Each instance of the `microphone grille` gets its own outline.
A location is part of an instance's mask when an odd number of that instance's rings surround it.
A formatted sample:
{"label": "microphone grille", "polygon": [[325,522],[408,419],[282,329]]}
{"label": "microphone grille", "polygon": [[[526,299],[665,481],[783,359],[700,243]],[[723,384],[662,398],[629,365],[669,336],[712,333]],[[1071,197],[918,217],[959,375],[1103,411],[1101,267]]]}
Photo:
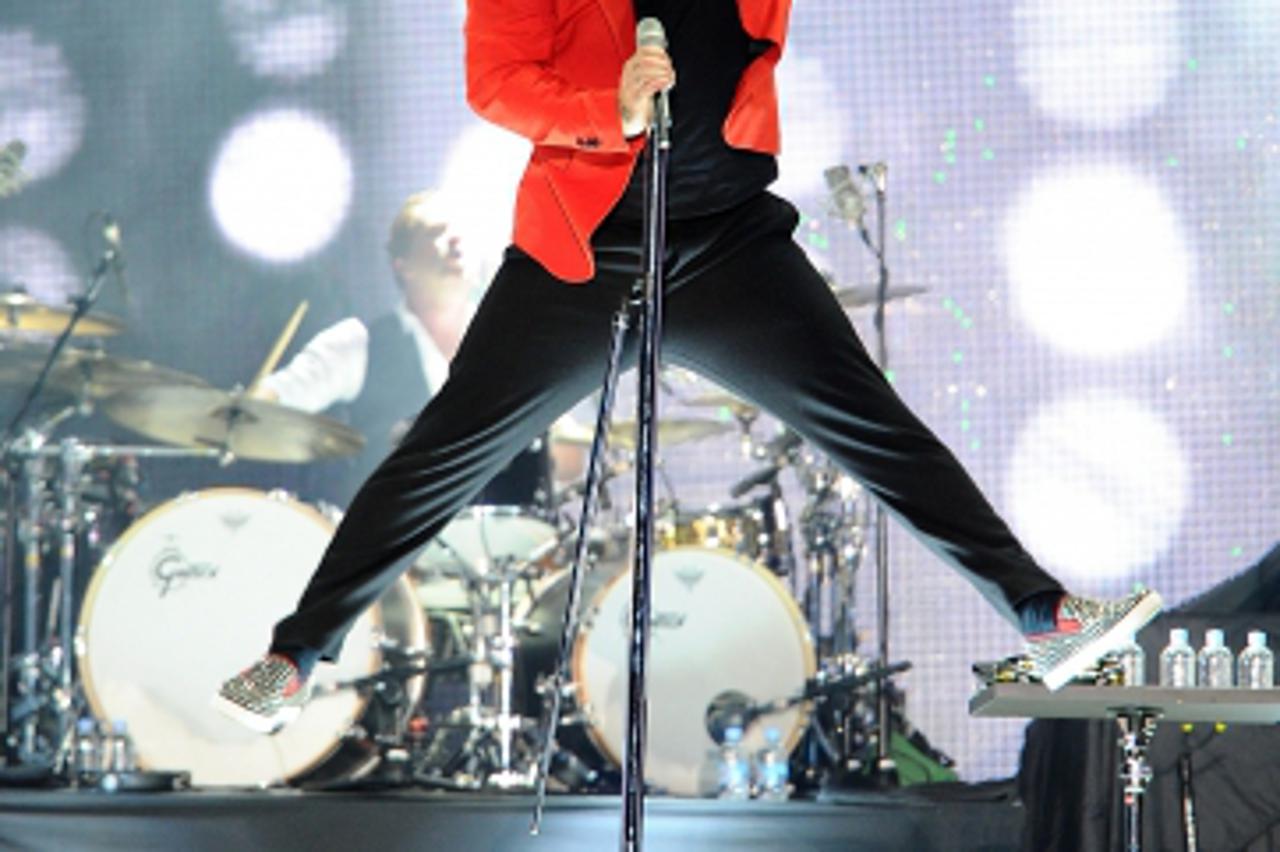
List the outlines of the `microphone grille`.
{"label": "microphone grille", "polygon": [[636,38],[638,46],[654,46],[664,48],[668,47],[664,28],[660,20],[654,17],[647,17],[640,20],[637,25],[637,34]]}

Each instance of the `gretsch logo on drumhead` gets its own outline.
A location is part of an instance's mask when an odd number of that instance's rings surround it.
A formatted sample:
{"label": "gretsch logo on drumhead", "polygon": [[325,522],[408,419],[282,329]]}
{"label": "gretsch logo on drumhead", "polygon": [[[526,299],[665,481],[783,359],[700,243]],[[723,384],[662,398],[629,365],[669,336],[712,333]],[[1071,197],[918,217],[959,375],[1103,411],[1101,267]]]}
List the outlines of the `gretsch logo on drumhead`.
{"label": "gretsch logo on drumhead", "polygon": [[[656,611],[652,613],[650,620],[650,629],[655,632],[662,629],[680,629],[684,624],[687,617],[685,613],[672,611]],[[630,609],[628,605],[621,613],[621,624],[624,634],[630,632]]]}
{"label": "gretsch logo on drumhead", "polygon": [[190,562],[175,545],[168,545],[159,551],[152,563],[151,569],[152,579],[158,590],[161,599],[171,592],[183,588],[190,580],[211,579],[217,578],[218,566],[212,563]]}

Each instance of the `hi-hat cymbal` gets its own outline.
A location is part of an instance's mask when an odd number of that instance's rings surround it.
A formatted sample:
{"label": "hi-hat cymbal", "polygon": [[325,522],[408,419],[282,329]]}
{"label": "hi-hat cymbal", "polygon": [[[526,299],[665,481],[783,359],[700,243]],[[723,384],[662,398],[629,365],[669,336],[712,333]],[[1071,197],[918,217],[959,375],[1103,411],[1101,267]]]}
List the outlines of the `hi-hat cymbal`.
{"label": "hi-hat cymbal", "polygon": [[364,446],[364,438],[359,432],[331,418],[302,412],[268,401],[244,398],[241,393],[208,388],[184,387],[153,387],[135,389],[118,394],[105,401],[102,408],[113,420],[150,438],[178,446],[225,448],[238,458],[276,462],[302,462],[353,455]]}
{"label": "hi-hat cymbal", "polygon": [[[672,419],[658,421],[658,439],[659,446],[671,446],[711,437],[735,430],[734,424],[702,419]],[[613,423],[609,433],[609,446],[615,449],[632,450],[635,446],[636,420],[625,420]],[[550,439],[563,443],[590,446],[594,430],[584,427],[568,428],[553,425]]]}
{"label": "hi-hat cymbal", "polygon": [[[159,385],[205,386],[205,382],[194,375],[156,365],[147,361],[110,355],[100,351],[67,347],[60,354],[49,376],[48,388],[83,399],[100,400],[124,390]],[[50,347],[43,344],[12,340],[0,341],[0,387],[28,387],[35,381],[48,358]]]}
{"label": "hi-hat cymbal", "polygon": [[[873,307],[876,303],[878,296],[878,287],[860,287],[856,286],[837,289],[833,290],[842,307],[853,309],[868,307]],[[929,288],[917,285],[895,285],[887,288],[886,297],[886,302],[892,302],[928,292]]]}
{"label": "hi-hat cymbal", "polygon": [[[30,295],[19,290],[0,293],[0,333],[24,332],[55,335],[63,331],[69,322],[73,312],[71,308],[47,305],[38,301]],[[101,313],[91,313],[81,318],[73,331],[73,336],[100,337],[116,335],[124,329],[124,323],[119,319]]]}

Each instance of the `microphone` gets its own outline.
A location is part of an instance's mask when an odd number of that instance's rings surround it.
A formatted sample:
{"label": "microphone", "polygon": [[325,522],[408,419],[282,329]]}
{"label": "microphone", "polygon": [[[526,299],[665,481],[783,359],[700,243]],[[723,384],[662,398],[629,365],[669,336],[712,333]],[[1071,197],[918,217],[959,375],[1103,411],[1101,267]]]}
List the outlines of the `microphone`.
{"label": "microphone", "polygon": [[[849,226],[862,228],[867,205],[853,178],[850,169],[846,164],[827,168],[823,173],[830,195],[830,200],[835,214]],[[865,167],[859,167],[860,171]]]}
{"label": "microphone", "polygon": [[102,236],[108,247],[117,252],[121,249],[121,232],[119,224],[112,214],[106,213],[104,217]]}
{"label": "microphone", "polygon": [[[665,30],[660,20],[654,17],[645,17],[637,23],[636,40],[638,47],[659,47],[665,50],[668,46]],[[668,92],[662,89],[655,97],[655,124],[660,131],[664,132],[670,128],[671,120]]]}
{"label": "microphone", "polygon": [[105,211],[102,215],[102,237],[107,247],[104,257],[104,261],[114,273],[120,287],[122,296],[126,303],[130,302],[128,286],[123,272],[125,264],[122,248],[122,233],[119,223],[111,213]]}
{"label": "microphone", "polygon": [[857,166],[859,173],[870,179],[879,194],[884,194],[887,190],[887,181],[888,165],[883,162],[878,162],[870,165],[865,164]]}

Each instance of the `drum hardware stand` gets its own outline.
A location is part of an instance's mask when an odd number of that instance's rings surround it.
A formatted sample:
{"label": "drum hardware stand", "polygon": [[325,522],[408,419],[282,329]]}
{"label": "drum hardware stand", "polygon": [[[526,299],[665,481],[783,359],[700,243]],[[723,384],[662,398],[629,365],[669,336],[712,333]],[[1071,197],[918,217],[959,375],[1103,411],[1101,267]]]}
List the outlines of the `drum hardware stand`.
{"label": "drum hardware stand", "polygon": [[[409,786],[415,783],[411,766],[412,755],[406,745],[407,734],[412,708],[406,684],[415,677],[425,677],[435,669],[424,662],[427,653],[401,651],[397,644],[384,642],[381,646],[384,654],[384,666],[378,672],[352,680],[337,683],[316,694],[321,695],[348,689],[370,696],[370,700],[379,702],[384,711],[393,715],[394,723],[390,734],[373,734],[372,743],[377,752],[377,762],[371,772],[352,781],[339,781],[304,787],[308,789],[365,789]],[[397,658],[389,665],[385,664],[386,657]],[[353,729],[352,734],[363,736],[357,729]]]}
{"label": "drum hardware stand", "polygon": [[[123,286],[123,266],[119,230],[112,218],[106,215],[103,231],[107,246],[93,271],[85,293],[74,300],[74,308],[66,326],[54,341],[46,361],[23,402],[7,426],[2,439],[4,455],[12,467],[13,459],[24,441],[18,430],[45,387],[50,373],[80,321],[96,303],[109,273],[113,273]],[[23,534],[14,529],[17,522],[16,514],[10,514],[7,542],[12,542],[20,535],[24,535],[24,566],[28,583],[24,659],[28,661],[21,674],[25,687],[34,688],[29,661],[32,655],[38,655],[32,600],[35,596],[40,565],[39,536],[42,528],[34,512],[38,510],[39,492],[29,480],[27,528]],[[0,644],[0,702],[0,743],[7,744],[10,733],[8,684],[12,666],[9,632],[12,628],[12,572],[14,563],[12,546],[7,544],[3,569],[4,577],[0,587],[4,593],[3,605],[0,609],[0,629],[5,635]],[[36,721],[33,717],[24,727],[22,734],[22,750],[31,756],[35,750]],[[72,664],[72,645],[68,642],[63,647],[61,686],[67,689]],[[71,583],[63,581],[64,608],[63,619],[69,627],[74,616],[66,598],[73,594]],[[69,722],[67,716],[68,706],[59,717],[60,747]],[[37,450],[43,445],[44,439],[42,434],[25,441]],[[11,474],[9,481],[11,508],[17,500],[12,492],[16,482]],[[54,426],[67,416],[62,413],[49,421]],[[64,641],[69,630],[63,629]]]}

